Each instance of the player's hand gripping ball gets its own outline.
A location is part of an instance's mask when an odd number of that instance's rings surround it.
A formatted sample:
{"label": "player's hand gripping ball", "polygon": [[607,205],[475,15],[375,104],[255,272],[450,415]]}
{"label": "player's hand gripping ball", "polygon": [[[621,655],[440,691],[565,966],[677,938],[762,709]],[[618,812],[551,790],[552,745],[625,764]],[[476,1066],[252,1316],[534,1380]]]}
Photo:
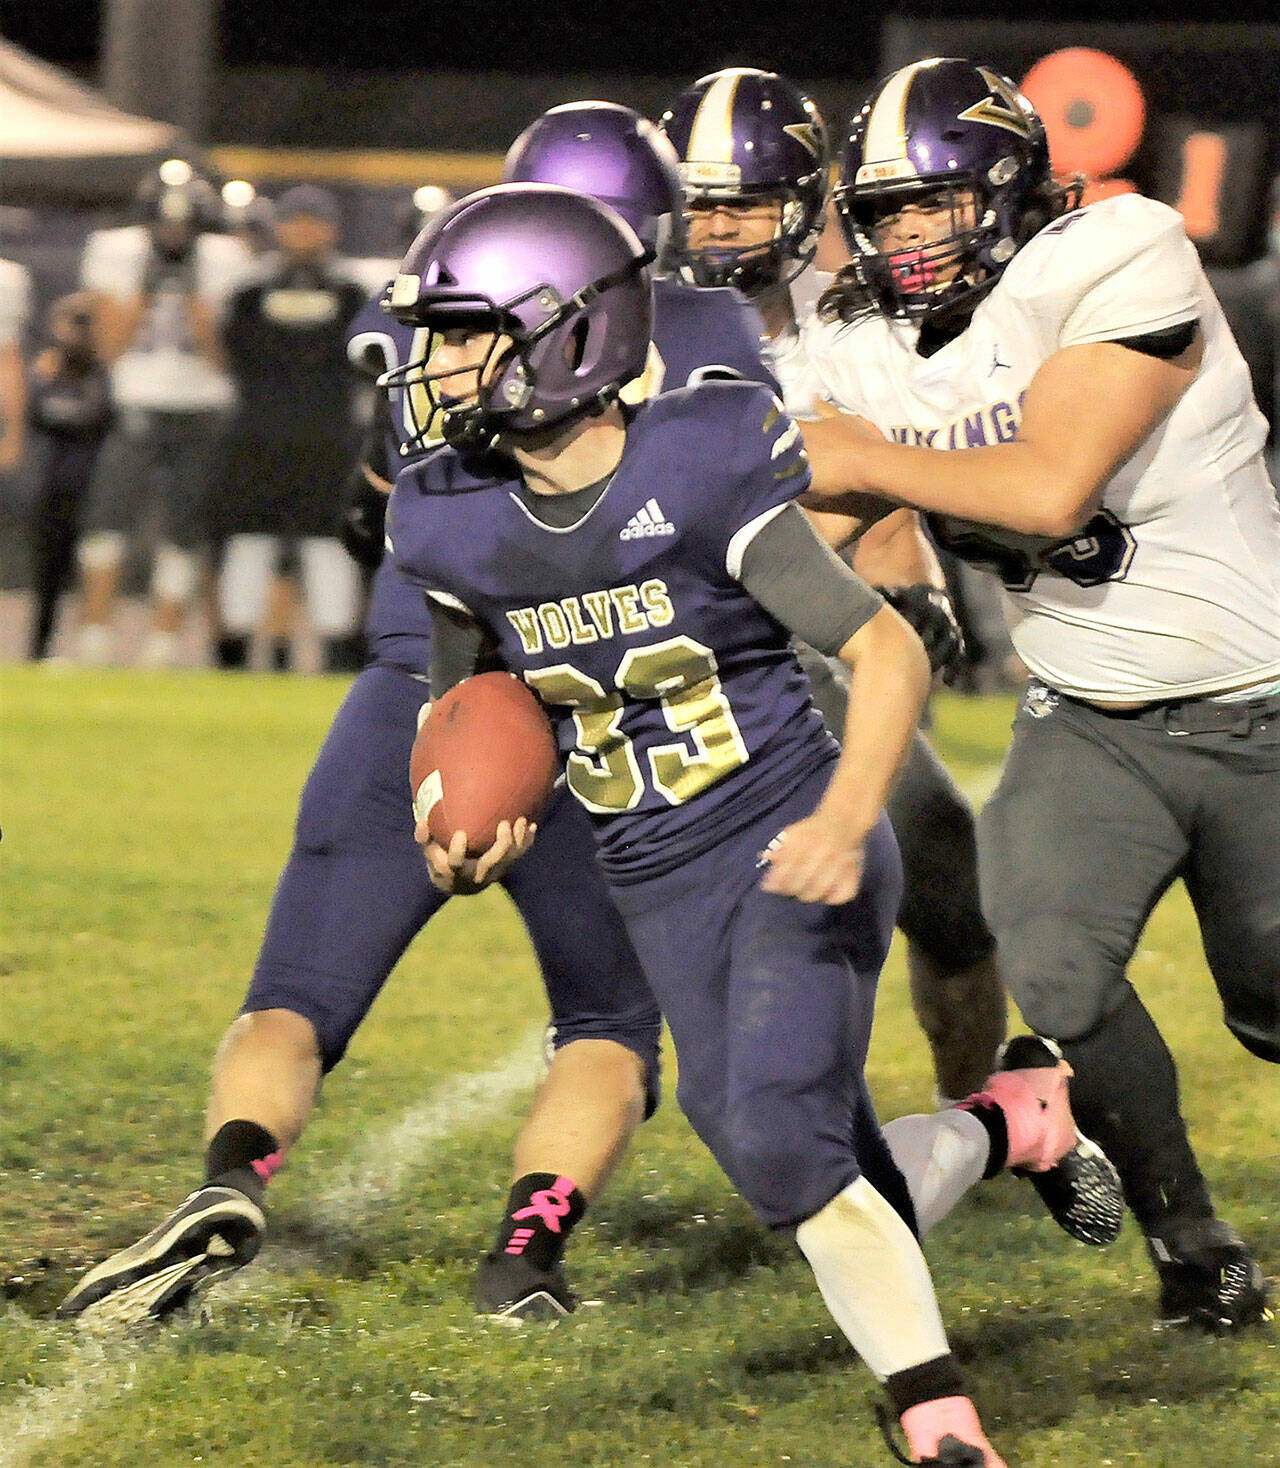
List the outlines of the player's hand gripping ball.
{"label": "player's hand gripping ball", "polygon": [[456,833],[465,831],[467,856],[480,857],[494,844],[500,822],[536,821],[548,799],[559,770],[559,756],[552,727],[535,695],[520,680],[505,672],[487,672],[465,679],[433,703],[417,734],[410,757],[410,783],[416,820],[426,824],[431,840],[448,849]]}

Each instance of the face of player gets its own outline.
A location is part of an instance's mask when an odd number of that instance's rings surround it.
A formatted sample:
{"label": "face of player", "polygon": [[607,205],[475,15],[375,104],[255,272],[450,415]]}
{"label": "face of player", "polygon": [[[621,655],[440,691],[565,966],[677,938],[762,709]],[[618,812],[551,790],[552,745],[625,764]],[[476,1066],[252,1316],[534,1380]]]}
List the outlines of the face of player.
{"label": "face of player", "polygon": [[511,344],[511,338],[477,326],[461,326],[437,333],[424,371],[437,385],[439,399],[445,408],[467,404],[477,397],[481,381],[491,381],[497,370],[497,364]]}
{"label": "face of player", "polygon": [[688,248],[693,252],[722,249],[743,250],[767,246],[777,238],[781,227],[782,202],[778,197],[766,198],[745,196],[737,199],[693,199],[686,206]]}
{"label": "face of player", "polygon": [[961,272],[964,260],[958,251],[951,259],[939,246],[976,228],[978,212],[977,201],[972,189],[939,188],[911,196],[892,209],[887,206],[879,212],[871,230],[873,242],[882,254],[894,257],[893,268],[902,288],[909,290],[938,288],[950,284]]}

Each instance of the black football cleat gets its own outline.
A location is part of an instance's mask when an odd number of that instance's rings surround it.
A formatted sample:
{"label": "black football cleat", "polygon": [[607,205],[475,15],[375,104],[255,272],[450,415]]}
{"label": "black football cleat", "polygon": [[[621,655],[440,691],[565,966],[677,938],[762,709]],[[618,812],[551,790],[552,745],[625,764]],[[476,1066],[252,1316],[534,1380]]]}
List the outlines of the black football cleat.
{"label": "black football cleat", "polygon": [[520,1257],[491,1251],[483,1257],[478,1267],[475,1280],[475,1300],[477,1313],[483,1316],[508,1320],[554,1320],[574,1312],[578,1303],[558,1264],[550,1271],[539,1270]]}
{"label": "black football cleat", "polygon": [[940,1440],[938,1456],[920,1461],[925,1465],[932,1465],[932,1468],[985,1468],[986,1456],[981,1448],[962,1442],[954,1436],[949,1435]]}
{"label": "black football cleat", "polygon": [[[1031,1182],[1056,1223],[1075,1239],[1090,1246],[1105,1246],[1114,1242],[1120,1233],[1125,1207],[1119,1174],[1101,1149],[1076,1130],[1074,1144],[1050,1167],[1043,1171],[1017,1167],[1010,1170]],[[1039,1036],[1025,1035],[1013,1038],[1000,1048],[997,1071],[1022,1071],[1058,1067],[1064,1060],[1057,1043]]]}
{"label": "black football cleat", "polygon": [[238,1188],[208,1185],[191,1194],[176,1211],[135,1244],[121,1250],[85,1274],[56,1310],[62,1319],[77,1317],[99,1326],[122,1327],[162,1318],[189,1304],[197,1290],[245,1265],[257,1254],[266,1230],[265,1212]]}
{"label": "black football cleat", "polygon": [[1218,1219],[1192,1220],[1168,1230],[1165,1236],[1146,1241],[1160,1280],[1160,1298],[1156,1329],[1184,1328],[1226,1334],[1274,1319],[1269,1304],[1269,1286],[1250,1250],[1230,1226]]}

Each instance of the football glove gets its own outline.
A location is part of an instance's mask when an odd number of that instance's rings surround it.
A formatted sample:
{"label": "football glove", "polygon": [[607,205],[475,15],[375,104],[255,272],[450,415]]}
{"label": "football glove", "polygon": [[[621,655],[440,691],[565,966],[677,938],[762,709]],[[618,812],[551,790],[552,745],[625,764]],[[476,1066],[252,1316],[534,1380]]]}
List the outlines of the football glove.
{"label": "football glove", "polygon": [[928,654],[932,671],[942,673],[944,681],[950,682],[963,671],[967,663],[967,651],[962,631],[949,596],[944,590],[922,583],[905,586],[877,588],[886,601],[908,622],[920,637]]}

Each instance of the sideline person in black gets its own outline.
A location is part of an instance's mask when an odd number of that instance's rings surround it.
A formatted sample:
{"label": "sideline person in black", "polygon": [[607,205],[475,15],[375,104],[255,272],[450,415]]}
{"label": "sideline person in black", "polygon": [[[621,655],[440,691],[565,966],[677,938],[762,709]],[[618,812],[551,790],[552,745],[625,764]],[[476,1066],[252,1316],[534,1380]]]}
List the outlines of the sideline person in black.
{"label": "sideline person in black", "polygon": [[277,203],[274,230],[277,249],[233,296],[224,327],[224,345],[239,397],[231,427],[225,483],[210,510],[217,535],[226,542],[217,595],[222,634],[218,661],[224,666],[243,666],[253,634],[261,628],[272,582],[280,574],[298,575],[306,613],[322,645],[327,668],[349,667],[360,610],[360,579],[339,538],[342,494],[355,457],[355,382],[346,355],[346,328],[368,293],[335,251],[339,222],[336,200],[325,189],[301,185],[286,192]]}
{"label": "sideline person in black", "polygon": [[39,465],[32,521],[32,543],[34,608],[29,647],[29,658],[35,662],[47,657],[55,625],[59,598],[72,582],[82,507],[101,445],[112,422],[113,412],[108,371],[94,347],[92,299],[83,292],[60,298],[49,308],[48,343],[35,359],[29,375],[27,418],[35,436]]}

